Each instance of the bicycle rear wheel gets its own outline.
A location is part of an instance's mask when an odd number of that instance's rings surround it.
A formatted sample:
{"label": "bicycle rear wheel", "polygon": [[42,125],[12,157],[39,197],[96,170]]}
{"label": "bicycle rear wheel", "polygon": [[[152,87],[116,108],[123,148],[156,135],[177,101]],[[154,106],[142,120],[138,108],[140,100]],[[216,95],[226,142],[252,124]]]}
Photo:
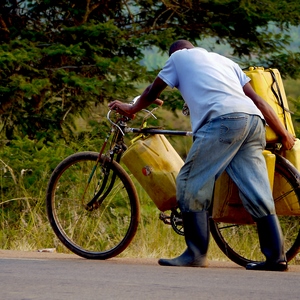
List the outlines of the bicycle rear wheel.
{"label": "bicycle rear wheel", "polygon": [[[51,225],[56,235],[59,239],[69,250],[78,255],[90,259],[107,259],[116,256],[125,250],[135,235],[138,225],[140,216],[138,196],[135,188],[130,178],[123,168],[116,162],[112,162],[106,186],[106,191],[113,179],[114,181],[113,187],[109,192],[100,192],[104,199],[102,203],[91,210],[86,208],[86,204],[94,197],[103,183],[107,170],[102,168],[100,160],[92,177],[90,176],[98,157],[98,153],[92,152],[79,152],[68,157],[59,164],[53,172],[48,184],[46,200],[48,217]],[[88,180],[91,181],[87,187]]]}
{"label": "bicycle rear wheel", "polygon": [[[257,232],[256,225],[241,225],[216,222],[212,219],[210,219],[210,227],[212,236],[221,250],[229,259],[242,266],[246,266],[249,262],[256,261],[264,261],[265,258],[261,252]],[[279,205],[282,205],[283,198],[291,203],[300,204],[300,188],[299,174],[295,168],[286,160],[280,156],[277,156],[276,159],[274,185],[274,190],[273,195],[276,208],[279,212]],[[290,215],[292,216],[278,214],[283,233],[287,260],[290,261],[296,256],[300,249],[300,215]]]}

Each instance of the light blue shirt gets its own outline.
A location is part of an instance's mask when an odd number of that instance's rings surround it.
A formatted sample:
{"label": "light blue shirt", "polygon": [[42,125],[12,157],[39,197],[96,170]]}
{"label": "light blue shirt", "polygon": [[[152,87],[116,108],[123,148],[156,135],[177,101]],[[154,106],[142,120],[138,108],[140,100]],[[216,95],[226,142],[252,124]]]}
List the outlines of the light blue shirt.
{"label": "light blue shirt", "polygon": [[174,52],[167,61],[165,65],[158,75],[166,84],[173,88],[176,87],[180,91],[183,98],[189,107],[192,127],[193,132],[195,132],[210,119],[223,115],[231,113],[240,112],[257,115],[263,118],[262,114],[251,99],[244,94],[243,87],[250,80],[236,63],[225,57],[201,48],[193,48],[191,49],[184,49]]}

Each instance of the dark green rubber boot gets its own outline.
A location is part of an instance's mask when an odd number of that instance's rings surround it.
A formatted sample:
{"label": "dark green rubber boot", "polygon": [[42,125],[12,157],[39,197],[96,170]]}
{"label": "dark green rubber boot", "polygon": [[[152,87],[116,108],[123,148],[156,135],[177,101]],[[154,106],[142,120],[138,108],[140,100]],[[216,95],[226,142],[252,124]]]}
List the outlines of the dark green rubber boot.
{"label": "dark green rubber boot", "polygon": [[187,249],[179,256],[173,259],[161,259],[157,262],[161,265],[166,266],[200,267],[207,267],[207,253],[209,242],[209,236],[210,236],[208,220],[208,214],[205,210],[200,212],[186,212],[182,214],[185,237],[185,240],[187,245]]}
{"label": "dark green rubber boot", "polygon": [[266,262],[259,262],[249,263],[246,267],[247,270],[253,270],[276,271],[286,271],[288,268],[287,260],[286,260],[283,242],[283,237],[280,225],[278,219],[277,215],[270,215],[259,219],[256,219],[257,227],[261,250],[266,258]]}

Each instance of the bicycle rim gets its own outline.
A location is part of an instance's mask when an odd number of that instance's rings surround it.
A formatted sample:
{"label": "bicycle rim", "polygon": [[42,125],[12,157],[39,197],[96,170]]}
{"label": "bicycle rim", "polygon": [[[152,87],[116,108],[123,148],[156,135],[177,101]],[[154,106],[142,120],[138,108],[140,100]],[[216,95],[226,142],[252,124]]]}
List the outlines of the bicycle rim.
{"label": "bicycle rim", "polygon": [[[265,258],[261,252],[256,226],[257,225],[241,225],[216,222],[212,219],[210,219],[210,226],[212,235],[217,244],[222,251],[229,259],[242,266],[246,266],[249,262],[256,261],[264,261]],[[273,195],[275,203],[276,209],[282,204],[283,199],[287,200],[291,203],[300,204],[299,177],[298,173],[295,169],[288,161],[281,157],[277,157],[276,160],[274,184],[275,189]],[[290,261],[296,256],[300,248],[300,226],[299,224],[300,216],[290,216],[277,214],[278,216],[283,233],[287,260]]]}
{"label": "bicycle rim", "polygon": [[[47,210],[49,221],[55,233],[62,243],[71,251],[80,256],[91,259],[107,259],[116,256],[125,250],[135,235],[140,217],[138,196],[135,188],[129,176],[119,164],[115,162],[111,163],[111,168],[106,186],[108,187],[112,178],[112,174],[116,175],[113,187],[99,207],[90,211],[85,208],[87,203],[90,201],[99,189],[104,177],[103,170],[100,163],[98,165],[91,179],[90,176],[99,153],[91,152],[81,152],[70,156],[60,163],[54,171],[49,182],[47,192]],[[90,182],[87,189],[87,182],[90,177]]]}

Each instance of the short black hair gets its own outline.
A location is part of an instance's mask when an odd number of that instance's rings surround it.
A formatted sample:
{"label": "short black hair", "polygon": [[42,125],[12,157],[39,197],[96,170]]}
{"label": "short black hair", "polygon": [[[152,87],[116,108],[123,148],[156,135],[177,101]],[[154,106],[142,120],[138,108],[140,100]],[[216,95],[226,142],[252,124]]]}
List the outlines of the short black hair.
{"label": "short black hair", "polygon": [[189,49],[194,48],[193,44],[187,40],[178,40],[176,41],[170,46],[169,51],[169,56],[178,50],[185,49]]}

